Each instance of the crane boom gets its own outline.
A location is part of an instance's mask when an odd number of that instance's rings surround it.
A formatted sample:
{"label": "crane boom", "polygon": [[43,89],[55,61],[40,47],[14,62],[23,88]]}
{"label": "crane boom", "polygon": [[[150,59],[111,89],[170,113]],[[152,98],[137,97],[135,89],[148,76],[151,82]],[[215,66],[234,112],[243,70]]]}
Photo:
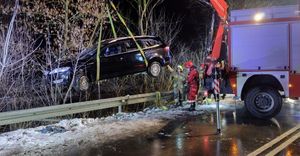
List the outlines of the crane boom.
{"label": "crane boom", "polygon": [[228,10],[227,12],[228,6],[228,5],[225,0],[210,0],[211,3],[213,7],[216,11],[221,19],[226,20],[227,20],[228,14]]}
{"label": "crane boom", "polygon": [[228,5],[225,0],[210,0],[211,3],[213,7],[216,11],[221,20],[221,22],[219,24],[216,36],[215,41],[213,44],[212,52],[211,57],[216,60],[220,57],[221,48],[225,26],[228,16]]}

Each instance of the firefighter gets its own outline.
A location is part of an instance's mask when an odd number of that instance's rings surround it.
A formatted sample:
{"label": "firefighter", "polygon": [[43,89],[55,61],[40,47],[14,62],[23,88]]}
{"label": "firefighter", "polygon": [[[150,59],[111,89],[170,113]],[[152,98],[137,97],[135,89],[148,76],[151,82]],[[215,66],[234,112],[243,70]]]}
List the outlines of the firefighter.
{"label": "firefighter", "polygon": [[192,61],[189,61],[185,63],[185,67],[189,70],[187,81],[188,87],[188,102],[192,104],[191,105],[189,109],[190,111],[194,111],[196,106],[197,94],[198,94],[199,86],[199,74],[196,68],[193,64]]}
{"label": "firefighter", "polygon": [[229,77],[228,72],[228,68],[224,60],[223,59],[219,61],[219,71],[221,82],[221,87],[222,99],[225,99],[226,95],[226,90],[228,83]]}
{"label": "firefighter", "polygon": [[182,104],[184,97],[184,88],[186,80],[183,72],[183,68],[180,64],[179,66],[178,64],[176,72],[173,69],[172,74],[173,89],[174,95],[175,105],[180,106],[182,106]]}
{"label": "firefighter", "polygon": [[[184,86],[183,95],[183,100],[186,101],[187,101],[188,86],[188,82],[187,84],[185,80]],[[183,73],[185,79],[186,81],[188,76],[189,70],[187,68],[184,68]]]}
{"label": "firefighter", "polygon": [[208,56],[205,61],[204,78],[204,87],[207,91],[208,96],[208,100],[210,100],[211,95],[214,94],[213,85],[213,73],[214,63],[212,59]]}
{"label": "firefighter", "polygon": [[205,65],[203,62],[200,66],[199,73],[199,90],[198,97],[199,95],[198,99],[198,103],[200,101],[201,104],[205,101],[207,97],[207,93],[204,88],[204,83],[205,69]]}
{"label": "firefighter", "polygon": [[199,74],[200,82],[200,87],[203,87],[204,86],[204,82],[205,70],[205,65],[203,62],[200,66]]}

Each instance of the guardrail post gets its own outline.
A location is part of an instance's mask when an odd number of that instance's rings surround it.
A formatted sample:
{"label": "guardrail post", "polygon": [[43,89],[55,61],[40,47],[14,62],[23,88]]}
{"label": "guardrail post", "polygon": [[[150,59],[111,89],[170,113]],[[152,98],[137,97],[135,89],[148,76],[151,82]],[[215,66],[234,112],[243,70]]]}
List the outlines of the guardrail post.
{"label": "guardrail post", "polygon": [[118,107],[118,113],[122,113],[122,105],[124,105],[125,102],[126,104],[126,100],[124,98],[121,102],[123,103],[120,105]]}
{"label": "guardrail post", "polygon": [[126,95],[126,99],[123,99],[122,101],[122,105],[118,106],[118,113],[122,113],[122,107],[123,105],[127,105],[128,103],[128,101],[130,97],[130,95]]}
{"label": "guardrail post", "polygon": [[161,103],[160,104],[161,100],[161,93],[160,92],[156,92],[156,106],[160,105]]}
{"label": "guardrail post", "polygon": [[118,106],[118,113],[122,113],[122,106],[120,106],[122,105]]}

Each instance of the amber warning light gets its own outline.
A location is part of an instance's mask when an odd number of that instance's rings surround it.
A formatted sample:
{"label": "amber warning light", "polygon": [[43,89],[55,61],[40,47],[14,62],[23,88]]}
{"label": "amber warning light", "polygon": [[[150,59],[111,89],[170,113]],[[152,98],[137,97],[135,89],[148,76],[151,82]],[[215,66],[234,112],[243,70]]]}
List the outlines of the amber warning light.
{"label": "amber warning light", "polygon": [[236,88],[236,84],[233,84],[232,87],[235,88]]}

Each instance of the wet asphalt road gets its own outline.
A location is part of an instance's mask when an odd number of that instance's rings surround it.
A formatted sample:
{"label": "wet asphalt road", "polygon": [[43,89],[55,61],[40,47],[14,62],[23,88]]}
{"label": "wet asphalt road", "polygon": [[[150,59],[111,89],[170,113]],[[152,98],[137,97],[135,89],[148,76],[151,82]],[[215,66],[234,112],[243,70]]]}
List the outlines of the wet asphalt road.
{"label": "wet asphalt road", "polygon": [[[222,135],[216,135],[215,113],[208,113],[205,115],[197,116],[190,118],[180,120],[172,121],[164,128],[159,132],[153,136],[137,136],[133,138],[119,141],[111,144],[100,147],[91,151],[91,155],[134,156],[192,156],[196,155],[211,156],[233,156],[246,155],[265,144],[296,125],[300,123],[300,104],[294,104],[290,103],[284,105],[280,114],[276,117],[270,120],[264,120],[254,119],[248,116],[243,109],[221,111],[222,121]],[[300,141],[299,139],[278,155],[289,156],[296,155],[300,156]]]}

